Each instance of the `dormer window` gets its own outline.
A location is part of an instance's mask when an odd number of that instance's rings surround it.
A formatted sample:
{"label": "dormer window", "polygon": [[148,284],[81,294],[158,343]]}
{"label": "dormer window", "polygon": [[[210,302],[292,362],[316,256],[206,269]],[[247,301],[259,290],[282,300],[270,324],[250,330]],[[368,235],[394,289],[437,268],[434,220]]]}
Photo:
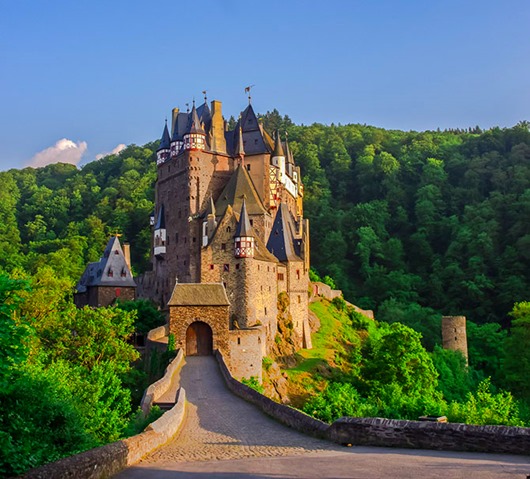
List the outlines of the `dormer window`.
{"label": "dormer window", "polygon": [[110,267],[107,273],[108,277],[113,277],[113,271]]}

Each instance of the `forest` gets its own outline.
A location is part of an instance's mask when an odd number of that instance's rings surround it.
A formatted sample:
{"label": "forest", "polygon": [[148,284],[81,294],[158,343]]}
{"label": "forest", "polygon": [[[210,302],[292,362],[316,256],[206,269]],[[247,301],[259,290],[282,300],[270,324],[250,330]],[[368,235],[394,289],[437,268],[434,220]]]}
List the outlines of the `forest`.
{"label": "forest", "polygon": [[[468,394],[503,398],[522,413],[510,412],[515,424],[529,423],[530,381],[528,374],[530,329],[530,228],[530,133],[527,121],[510,128],[407,132],[364,125],[297,125],[274,110],[261,116],[266,130],[287,132],[291,151],[302,171],[305,215],[310,219],[312,276],[325,277],[343,291],[345,299],[365,309],[373,309],[382,329],[371,337],[389,339],[387,350],[367,341],[365,352],[379,365],[393,361],[403,350],[395,346],[396,339],[413,341],[417,355],[429,354],[430,385],[405,374],[414,392],[423,389],[464,404]],[[134,415],[135,351],[125,340],[140,324],[136,306],[93,311],[73,309],[71,294],[88,261],[98,261],[110,234],[118,232],[130,244],[134,271],[137,275],[149,268],[150,229],[149,218],[154,206],[154,184],[156,177],[155,142],[142,146],[130,145],[118,155],[111,155],[80,168],[66,164],[0,172],[0,444],[0,473],[12,473],[123,436]],[[461,358],[445,357],[441,345],[441,315],[464,315],[468,318],[469,368],[461,368]],[[363,391],[370,398],[369,378],[378,370],[358,363],[362,375],[329,382],[327,388],[314,396],[307,410],[318,410],[318,404],[335,404],[337,396],[351,398]],[[23,428],[23,418],[37,423],[46,417],[49,430],[60,430],[69,443],[49,446],[45,458],[29,454],[36,438],[17,436],[16,424]],[[99,329],[113,338],[104,348],[100,340],[83,344],[81,332]],[[443,383],[434,392],[432,379],[446,370],[445,378],[458,370],[459,389]],[[6,459],[20,451],[21,469]],[[32,392],[37,388],[44,391],[37,403]],[[396,416],[400,407],[380,409]],[[387,388],[384,392],[390,400],[397,393]],[[76,352],[81,346],[85,352],[83,361]]]}

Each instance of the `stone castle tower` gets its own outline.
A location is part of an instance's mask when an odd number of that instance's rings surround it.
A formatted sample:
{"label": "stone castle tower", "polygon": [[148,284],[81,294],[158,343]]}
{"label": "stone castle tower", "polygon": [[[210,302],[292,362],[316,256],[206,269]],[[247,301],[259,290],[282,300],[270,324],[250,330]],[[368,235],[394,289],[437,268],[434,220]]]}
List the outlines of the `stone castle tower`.
{"label": "stone castle tower", "polygon": [[462,352],[467,364],[468,360],[467,334],[466,329],[466,316],[442,316],[442,338],[443,348]]}
{"label": "stone castle tower", "polygon": [[228,130],[220,101],[212,101],[209,107],[206,103],[185,113],[173,108],[171,134],[166,121],[157,155],[156,207],[151,222],[153,230],[152,270],[142,279],[140,295],[152,298],[170,311],[170,329],[176,336],[177,345],[186,349],[187,354],[205,354],[213,348],[223,352],[236,376],[261,376],[261,359],[271,348],[277,333],[278,295],[284,291],[289,297],[289,310],[298,347],[311,347],[308,319],[309,224],[303,217],[303,189],[299,168],[295,164],[287,141],[282,142],[278,131],[273,137],[262,127],[250,103],[241,114],[234,130]]}

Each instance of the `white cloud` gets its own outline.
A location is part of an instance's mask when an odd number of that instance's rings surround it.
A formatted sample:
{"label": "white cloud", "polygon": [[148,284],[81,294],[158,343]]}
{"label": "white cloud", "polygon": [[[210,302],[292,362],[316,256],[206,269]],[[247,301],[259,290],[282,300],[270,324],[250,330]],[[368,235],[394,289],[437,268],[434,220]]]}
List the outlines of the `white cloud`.
{"label": "white cloud", "polygon": [[64,138],[57,141],[54,145],[39,152],[33,156],[26,166],[37,167],[42,167],[49,164],[62,162],[77,165],[87,150],[88,144],[83,141],[76,143],[68,139]]}
{"label": "white cloud", "polygon": [[124,144],[118,144],[114,149],[109,152],[100,153],[95,156],[96,160],[99,160],[105,157],[106,156],[113,154],[117,154],[119,153],[126,148],[126,145]]}

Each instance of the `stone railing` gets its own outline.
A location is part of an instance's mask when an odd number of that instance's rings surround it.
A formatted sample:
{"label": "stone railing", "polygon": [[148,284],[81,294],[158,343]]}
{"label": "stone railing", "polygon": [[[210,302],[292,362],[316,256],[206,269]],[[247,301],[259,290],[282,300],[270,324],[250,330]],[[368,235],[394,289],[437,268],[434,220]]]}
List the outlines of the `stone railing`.
{"label": "stone railing", "polygon": [[186,395],[184,389],[180,388],[178,392],[178,398],[175,406],[164,414],[156,421],[149,425],[142,433],[120,441],[87,451],[40,467],[29,471],[21,477],[25,479],[103,479],[113,476],[123,469],[136,463],[143,457],[164,444],[172,438],[181,426],[185,416]]}
{"label": "stone railing", "polygon": [[152,341],[156,341],[168,335],[169,333],[169,325],[164,325],[153,329],[149,331],[147,335],[147,339]]}
{"label": "stone railing", "polygon": [[177,354],[177,355],[169,364],[166,369],[163,377],[148,387],[145,391],[140,406],[144,415],[147,416],[154,402],[157,402],[167,391],[171,385],[173,376],[181,365],[184,357],[183,351],[180,349]]}
{"label": "stone railing", "polygon": [[499,426],[480,426],[455,423],[442,423],[419,421],[393,420],[378,418],[358,418],[346,417],[335,421],[329,428],[326,435],[328,439],[340,444],[425,449],[464,451],[530,455],[530,428]]}
{"label": "stone railing", "polygon": [[233,378],[225,363],[222,353],[217,350],[215,354],[219,364],[221,372],[230,391],[236,395],[255,405],[267,414],[282,423],[298,431],[317,437],[324,438],[329,425],[306,414],[300,411],[285,405],[280,404],[259,393],[253,389],[245,385]]}
{"label": "stone railing", "polygon": [[303,433],[329,440],[339,444],[424,449],[466,451],[530,455],[530,428],[499,426],[479,426],[454,423],[440,423],[424,421],[414,421],[373,418],[356,418],[348,417],[342,418],[329,425],[293,408],[275,402],[233,378],[225,364],[222,354],[216,350],[216,355],[223,376],[229,389],[235,394],[258,407],[267,414],[284,424]]}

